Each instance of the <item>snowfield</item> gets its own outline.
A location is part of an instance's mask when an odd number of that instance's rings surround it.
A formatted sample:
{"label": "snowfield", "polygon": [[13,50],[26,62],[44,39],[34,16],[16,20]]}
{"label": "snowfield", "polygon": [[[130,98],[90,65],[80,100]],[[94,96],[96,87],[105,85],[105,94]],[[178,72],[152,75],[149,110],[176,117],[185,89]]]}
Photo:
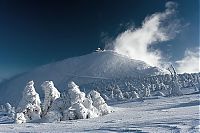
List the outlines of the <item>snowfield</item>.
{"label": "snowfield", "polygon": [[[56,123],[35,123],[13,124],[0,124],[0,132],[131,132],[144,133],[148,132],[153,133],[200,133],[200,118],[199,114],[200,100],[199,102],[200,94],[192,94],[190,95],[185,95],[177,97],[150,97],[143,99],[133,99],[129,101],[124,101],[108,104],[115,110],[113,113],[96,118],[64,121]],[[7,118],[1,117],[0,122],[4,123],[8,122]]]}

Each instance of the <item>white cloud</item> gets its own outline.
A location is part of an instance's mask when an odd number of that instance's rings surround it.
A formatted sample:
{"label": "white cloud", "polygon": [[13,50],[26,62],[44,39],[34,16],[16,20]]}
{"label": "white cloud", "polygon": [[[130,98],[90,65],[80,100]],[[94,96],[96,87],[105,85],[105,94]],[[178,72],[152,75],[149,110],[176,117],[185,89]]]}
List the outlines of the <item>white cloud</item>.
{"label": "white cloud", "polygon": [[163,58],[161,55],[161,52],[157,49],[158,50],[153,50],[151,46],[156,44],[159,42],[167,41],[174,38],[178,31],[179,23],[177,19],[172,19],[176,11],[177,4],[173,2],[167,2],[165,6],[166,10],[163,12],[156,13],[151,15],[151,16],[146,17],[141,27],[133,29],[133,28],[128,29],[122,33],[118,35],[116,39],[113,42],[106,46],[107,49],[109,47],[120,54],[128,56],[131,58],[144,61],[145,62],[150,65],[155,66],[160,66],[161,62]]}
{"label": "white cloud", "polygon": [[196,48],[192,50],[191,49],[187,49],[185,52],[185,54],[183,58],[181,60],[177,61],[176,60],[177,65],[177,69],[178,73],[191,73],[200,72],[200,48]]}

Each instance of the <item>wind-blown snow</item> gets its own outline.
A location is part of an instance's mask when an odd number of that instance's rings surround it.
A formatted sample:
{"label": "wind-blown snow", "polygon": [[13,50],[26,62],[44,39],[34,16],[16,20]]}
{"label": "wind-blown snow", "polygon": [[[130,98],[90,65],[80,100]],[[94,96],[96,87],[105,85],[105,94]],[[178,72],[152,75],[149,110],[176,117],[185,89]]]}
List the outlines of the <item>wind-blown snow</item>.
{"label": "wind-blown snow", "polygon": [[166,10],[163,12],[158,12],[146,17],[143,22],[141,27],[137,28],[130,28],[123,32],[119,34],[113,42],[109,44],[107,44],[106,48],[111,46],[109,45],[112,45],[114,51],[115,51],[120,54],[125,55],[133,59],[135,59],[143,61],[152,66],[158,66],[163,65],[163,58],[159,49],[152,49],[152,46],[158,44],[161,42],[167,41],[174,38],[175,36],[179,31],[180,24],[178,19],[174,18],[174,17],[176,13],[177,3],[169,1],[170,2],[166,2],[166,6],[165,4]]}
{"label": "wind-blown snow", "polygon": [[177,71],[180,73],[191,73],[200,72],[200,47],[193,49],[186,49],[184,57],[180,60],[176,61],[177,65]]}

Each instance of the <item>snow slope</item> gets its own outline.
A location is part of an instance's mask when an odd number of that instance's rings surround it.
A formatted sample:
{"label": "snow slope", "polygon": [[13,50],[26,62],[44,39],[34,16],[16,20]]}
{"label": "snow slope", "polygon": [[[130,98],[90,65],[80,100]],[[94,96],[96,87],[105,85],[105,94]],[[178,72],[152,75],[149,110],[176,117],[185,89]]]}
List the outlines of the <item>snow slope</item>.
{"label": "snow slope", "polygon": [[130,59],[127,57],[118,54],[112,51],[99,51],[101,52],[96,52],[78,57],[71,58],[58,62],[42,66],[30,72],[24,73],[16,76],[0,84],[0,105],[6,102],[10,102],[12,105],[16,105],[16,101],[19,101],[22,95],[21,91],[22,92],[27,82],[31,80],[35,81],[35,87],[37,92],[43,97],[42,92],[41,85],[44,81],[48,80],[52,80],[57,88],[61,91],[65,89],[68,81],[73,81],[80,85],[83,84],[96,81],[103,79],[122,78],[128,76],[137,77],[141,76],[154,75],[161,73],[159,69],[155,67],[152,67],[141,61]]}
{"label": "snow slope", "polygon": [[153,133],[200,133],[200,123],[199,110],[200,104],[199,100],[200,96],[199,94],[194,94],[192,95],[186,95],[178,97],[167,97],[169,98],[161,97],[152,97],[144,100],[135,100],[118,103],[114,103],[110,105],[116,111],[112,113],[101,117],[90,119],[73,120],[57,123],[28,123],[19,125],[17,124],[0,124],[0,132],[96,132],[123,132],[146,133],[148,132]]}

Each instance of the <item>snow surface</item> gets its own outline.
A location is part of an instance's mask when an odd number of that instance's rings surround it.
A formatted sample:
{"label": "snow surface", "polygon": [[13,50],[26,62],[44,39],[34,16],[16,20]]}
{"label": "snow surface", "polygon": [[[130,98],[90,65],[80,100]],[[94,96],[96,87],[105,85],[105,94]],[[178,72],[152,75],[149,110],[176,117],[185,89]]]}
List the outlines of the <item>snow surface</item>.
{"label": "snow surface", "polygon": [[35,81],[35,86],[36,90],[40,95],[40,97],[44,97],[44,94],[42,93],[41,84],[45,81],[50,80],[54,82],[56,88],[59,88],[59,91],[63,91],[69,81],[73,81],[81,86],[83,84],[101,80],[104,79],[108,79],[128,77],[134,77],[154,75],[162,73],[161,70],[155,67],[152,67],[143,62],[138,60],[134,60],[124,56],[118,54],[112,51],[102,51],[100,52],[96,52],[78,57],[71,58],[61,61],[45,65],[34,70],[33,71],[21,74],[1,83],[0,86],[0,104],[4,104],[4,103],[8,102],[12,105],[16,106],[16,101],[19,101],[22,95],[21,93],[23,90],[26,83],[31,80]]}
{"label": "snow surface", "polygon": [[[101,117],[89,119],[73,120],[56,123],[38,123],[14,124],[0,124],[0,132],[127,132],[144,133],[148,132],[153,133],[200,133],[200,118],[199,114],[200,100],[199,102],[200,94],[193,94],[191,95],[187,95],[176,97],[149,97],[145,99],[140,99],[128,101],[123,101],[115,103],[110,103],[110,106],[116,111],[112,113]],[[0,119],[0,123],[6,123],[6,119],[2,116]]]}

